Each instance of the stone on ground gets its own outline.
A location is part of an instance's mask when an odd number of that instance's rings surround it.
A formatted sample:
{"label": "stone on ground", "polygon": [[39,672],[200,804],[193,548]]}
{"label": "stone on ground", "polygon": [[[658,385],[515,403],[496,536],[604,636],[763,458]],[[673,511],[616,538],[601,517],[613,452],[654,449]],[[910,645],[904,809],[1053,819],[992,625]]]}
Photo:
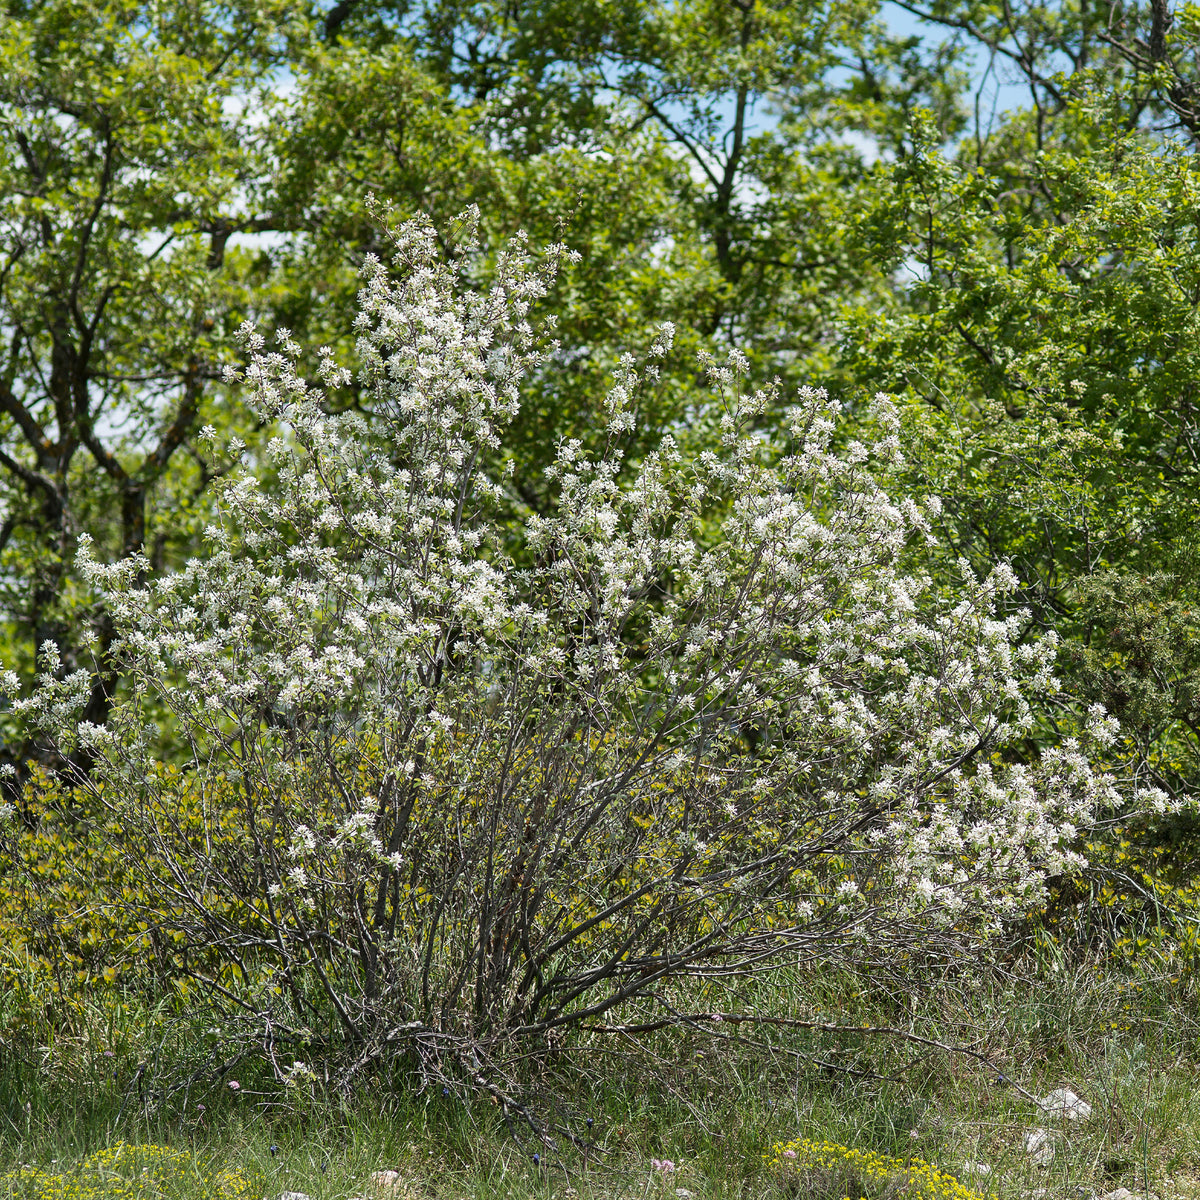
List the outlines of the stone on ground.
{"label": "stone on ground", "polygon": [[1070,1089],[1060,1087],[1038,1101],[1039,1107],[1048,1115],[1062,1118],[1071,1121],[1081,1121],[1089,1118],[1092,1111],[1091,1106]]}
{"label": "stone on ground", "polygon": [[1048,1166],[1053,1160],[1055,1152],[1049,1131],[1040,1127],[1034,1127],[1027,1132],[1024,1141],[1024,1147],[1034,1164],[1040,1166]]}

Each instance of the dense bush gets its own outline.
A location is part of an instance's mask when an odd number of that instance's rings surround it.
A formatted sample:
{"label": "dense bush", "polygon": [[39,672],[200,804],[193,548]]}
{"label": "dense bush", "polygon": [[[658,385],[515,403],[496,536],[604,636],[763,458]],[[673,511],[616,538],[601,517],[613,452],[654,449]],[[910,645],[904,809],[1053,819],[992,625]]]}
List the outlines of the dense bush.
{"label": "dense bush", "polygon": [[[187,912],[171,898],[172,881],[190,860],[190,847],[196,838],[204,838],[215,863],[225,864],[245,854],[246,834],[235,805],[226,805],[214,816],[189,779],[168,763],[156,768],[164,809],[158,837],[152,842],[133,840],[117,809],[34,770],[23,792],[22,819],[8,828],[0,874],[0,985],[4,993],[0,1024],[9,1032],[44,1037],[85,1026],[89,1001],[131,990],[150,1001],[170,992],[188,997],[189,976],[200,970],[228,985],[232,967],[219,951],[190,943],[182,927]],[[234,898],[210,889],[203,901],[226,921],[249,917]]]}
{"label": "dense bush", "polygon": [[[31,727],[54,733],[74,801],[115,821],[178,969],[204,984],[208,1000],[242,1016],[273,1057],[284,1045],[317,1047],[338,1078],[405,1051],[427,1074],[468,1080],[505,1100],[510,1056],[639,999],[654,1004],[672,976],[750,971],[777,959],[886,963],[969,946],[1042,897],[1045,877],[1078,862],[1078,835],[1115,793],[1088,765],[1086,742],[1114,735],[1100,708],[1085,715],[1078,741],[1037,728],[1035,704],[1055,691],[1053,638],[1028,638],[1022,613],[998,608],[1017,583],[1004,563],[946,596],[920,572],[928,511],[885,490],[902,456],[897,416],[885,397],[875,403],[876,441],[836,448],[837,408],[821,392],[801,391],[782,442],[760,436],[753,423],[776,397],[745,389],[743,359],[708,366],[711,392],[695,397],[696,424],[714,429],[707,444],[682,429],[635,462],[623,449],[672,339],[665,328],[643,372],[627,359],[602,407],[598,453],[564,440],[548,473],[553,505],[524,511],[503,445],[522,379],[547,361],[527,314],[549,284],[558,250],[537,267],[517,242],[480,293],[440,257],[435,233],[420,221],[390,228],[394,270],[368,259],[355,331],[374,423],[325,403],[348,376],[327,351],[311,384],[286,333],[273,353],[248,329],[249,365],[240,379],[255,411],[278,427],[266,463],[246,462],[220,485],[221,522],[208,530],[209,552],[176,573],[154,573],[145,558],[82,566],[115,621],[112,663],[127,682],[104,729],[79,720],[92,676],[64,670],[47,642],[39,688],[15,707]],[[278,1058],[280,1075],[311,1069],[290,1054]]]}

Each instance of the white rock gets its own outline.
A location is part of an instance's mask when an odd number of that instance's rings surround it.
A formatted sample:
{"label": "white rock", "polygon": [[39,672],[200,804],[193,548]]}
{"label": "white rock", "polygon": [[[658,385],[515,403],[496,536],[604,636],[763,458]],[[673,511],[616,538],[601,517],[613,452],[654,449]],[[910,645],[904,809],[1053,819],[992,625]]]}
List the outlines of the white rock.
{"label": "white rock", "polygon": [[1049,1134],[1046,1129],[1039,1127],[1034,1127],[1027,1131],[1025,1136],[1024,1143],[1026,1152],[1032,1153],[1040,1147],[1049,1141]]}
{"label": "white rock", "polygon": [[412,1192],[411,1182],[399,1171],[391,1169],[375,1171],[368,1179],[368,1183],[374,1194],[378,1196],[405,1196]]}
{"label": "white rock", "polygon": [[1091,1106],[1069,1089],[1061,1088],[1053,1091],[1038,1101],[1039,1107],[1049,1115],[1072,1121],[1089,1119],[1092,1111]]}
{"label": "white rock", "polygon": [[1042,1166],[1048,1166],[1054,1158],[1055,1152],[1050,1133],[1045,1129],[1038,1126],[1029,1130],[1026,1134],[1023,1146],[1035,1165]]}
{"label": "white rock", "polygon": [[1102,1195],[1098,1200],[1158,1200],[1158,1197],[1151,1193],[1135,1193],[1123,1187]]}
{"label": "white rock", "polygon": [[307,1194],[300,1192],[285,1191],[280,1194],[277,1200],[312,1200]]}
{"label": "white rock", "polygon": [[962,1164],[961,1169],[962,1173],[979,1176],[985,1176],[990,1174],[992,1169],[988,1164],[968,1161]]}
{"label": "white rock", "polygon": [[675,1191],[675,1195],[683,1200],[690,1200],[692,1193],[688,1190],[684,1188],[677,1188]]}

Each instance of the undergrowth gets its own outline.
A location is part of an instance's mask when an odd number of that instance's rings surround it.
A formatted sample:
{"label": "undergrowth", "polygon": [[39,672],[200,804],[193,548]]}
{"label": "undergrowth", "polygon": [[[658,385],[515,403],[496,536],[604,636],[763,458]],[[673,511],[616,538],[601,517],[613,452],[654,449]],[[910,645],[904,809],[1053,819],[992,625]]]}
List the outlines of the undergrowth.
{"label": "undergrowth", "polygon": [[[254,1197],[299,1190],[319,1200],[366,1195],[373,1172],[397,1169],[410,1200],[542,1200],[691,1197],[761,1198],[813,1195],[854,1181],[839,1166],[800,1176],[771,1164],[775,1146],[827,1143],[895,1162],[928,1164],[948,1186],[1000,1197],[1101,1195],[1120,1186],[1170,1199],[1200,1196],[1200,1060],[1194,987],[1187,979],[1121,970],[1096,962],[1069,965],[1028,961],[1019,969],[953,973],[893,987],[845,976],[777,972],[767,977],[686,986],[660,998],[678,1011],[738,1013],[836,1023],[842,1032],[723,1021],[648,1033],[598,1034],[552,1047],[529,1065],[524,1100],[559,1132],[540,1142],[521,1119],[476,1090],[419,1089],[398,1061],[350,1095],[327,1094],[316,1078],[279,1085],[262,1054],[248,1056],[185,1006],[147,1003],[131,995],[98,996],[71,1027],[4,1042],[0,1077],[0,1198],[86,1194],[29,1191],[30,1173],[84,1179],[99,1153],[121,1145],[167,1147],[176,1158],[170,1194],[185,1200],[216,1200],[211,1164],[252,1183]],[[1069,1086],[1093,1106],[1090,1120],[1070,1125],[1042,1116],[1030,1098]],[[1024,1149],[1024,1134],[1036,1124],[1048,1128],[1054,1161],[1037,1167]],[[960,1048],[958,1052],[854,1026],[885,1027]],[[859,1174],[861,1195],[875,1195]]]}

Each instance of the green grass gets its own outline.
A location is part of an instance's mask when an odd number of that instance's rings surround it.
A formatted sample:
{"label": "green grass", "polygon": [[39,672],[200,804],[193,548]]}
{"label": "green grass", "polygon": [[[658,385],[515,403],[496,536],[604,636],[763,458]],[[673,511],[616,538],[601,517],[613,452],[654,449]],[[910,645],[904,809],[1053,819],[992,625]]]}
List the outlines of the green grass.
{"label": "green grass", "polygon": [[[130,1002],[120,1009],[98,999],[73,1029],[5,1045],[0,1060],[0,1175],[26,1164],[69,1176],[92,1154],[121,1142],[170,1146],[196,1164],[174,1193],[186,1200],[207,1196],[202,1173],[215,1163],[253,1180],[254,1198],[299,1190],[319,1200],[365,1195],[373,1171],[398,1169],[411,1200],[620,1200],[661,1200],[683,1187],[699,1200],[763,1200],[788,1194],[764,1157],[775,1143],[810,1137],[900,1159],[916,1155],[981,1190],[1012,1200],[1044,1187],[1049,1197],[1076,1197],[1147,1186],[1165,1200],[1200,1200],[1200,1050],[1195,990],[1188,981],[1140,980],[1089,965],[1054,972],[929,981],[918,992],[869,988],[849,977],[819,980],[785,975],[691,997],[699,1006],[898,1026],[970,1047],[993,1065],[876,1036],[764,1028],[749,1046],[686,1030],[563,1048],[530,1071],[528,1097],[542,1114],[556,1114],[583,1138],[592,1117],[592,1145],[540,1147],[518,1125],[515,1138],[488,1099],[419,1089],[400,1075],[339,1100],[274,1085],[262,1061],[244,1060],[222,1078],[202,1078],[162,1099],[162,1090],[222,1048],[222,1035],[197,1022]],[[1093,1106],[1092,1120],[1076,1126],[1044,1119],[999,1073],[1035,1094],[1070,1086]],[[1057,1153],[1049,1167],[1035,1167],[1023,1149],[1024,1132],[1036,1123],[1051,1128]],[[990,1164],[993,1173],[978,1180],[961,1169],[965,1161]],[[651,1169],[652,1158],[674,1160],[679,1170],[669,1178]],[[141,1098],[134,1081],[142,1061]]]}

